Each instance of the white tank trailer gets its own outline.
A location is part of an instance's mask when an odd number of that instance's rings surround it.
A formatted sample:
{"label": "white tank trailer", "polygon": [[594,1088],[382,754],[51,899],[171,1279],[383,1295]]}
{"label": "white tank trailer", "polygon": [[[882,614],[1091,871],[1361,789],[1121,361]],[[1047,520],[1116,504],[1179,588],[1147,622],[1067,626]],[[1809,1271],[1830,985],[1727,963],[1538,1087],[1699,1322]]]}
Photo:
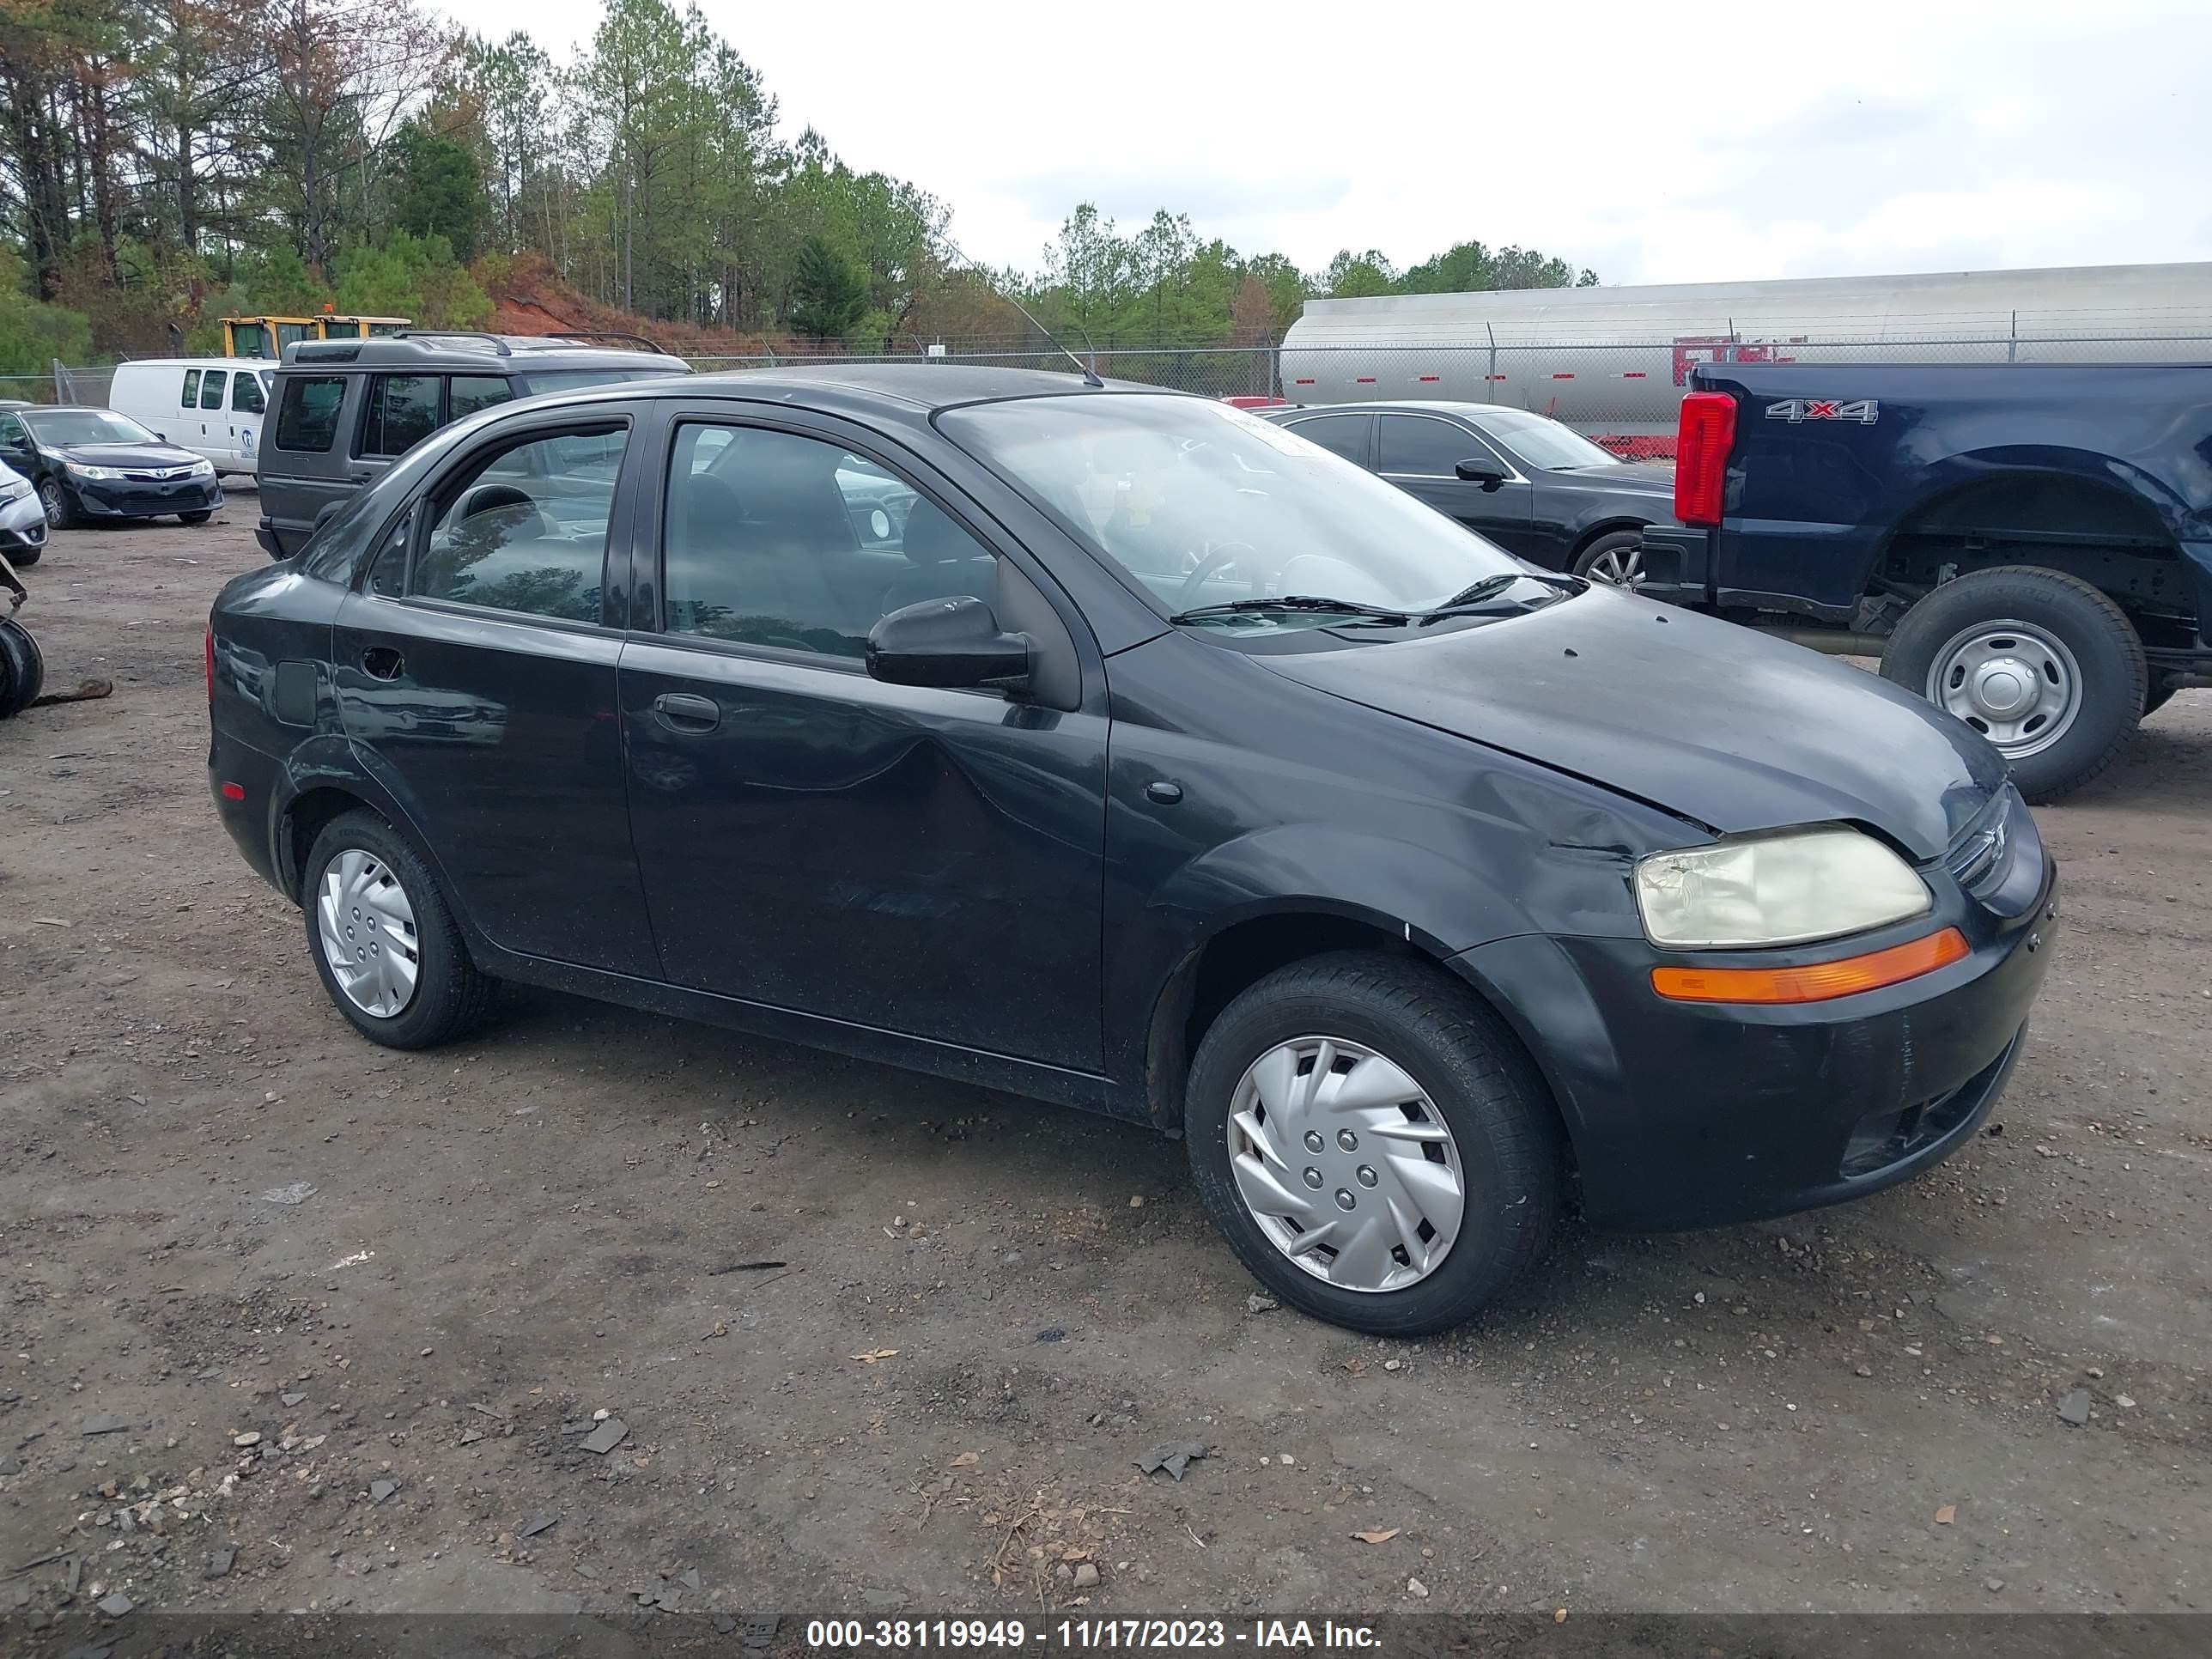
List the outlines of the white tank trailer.
{"label": "white tank trailer", "polygon": [[1279,349],[1280,394],[1292,403],[1326,404],[1383,398],[1435,398],[1504,404],[1551,415],[1624,454],[1671,456],[1679,399],[1692,368],[1700,362],[2212,362],[2212,262],[1695,284],[1553,289],[1309,301]]}

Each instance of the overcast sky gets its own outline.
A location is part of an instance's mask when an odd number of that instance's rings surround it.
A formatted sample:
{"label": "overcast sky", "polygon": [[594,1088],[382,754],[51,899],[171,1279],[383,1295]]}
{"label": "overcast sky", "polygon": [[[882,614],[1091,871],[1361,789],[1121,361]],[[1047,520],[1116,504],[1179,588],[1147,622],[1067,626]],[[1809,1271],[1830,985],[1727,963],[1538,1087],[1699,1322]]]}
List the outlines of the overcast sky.
{"label": "overcast sky", "polygon": [[[1379,247],[1402,267],[1467,238],[1534,247],[1595,269],[1613,283],[2212,258],[2212,8],[2197,0],[1808,4],[1586,1],[1571,5],[1121,3],[1078,9],[1029,4],[700,2],[710,22],[763,73],[789,137],[811,123],[851,165],[911,178],[951,205],[953,236],[974,258],[1032,268],[1070,207],[1088,198],[1128,226],[1164,205],[1246,252],[1277,250],[1315,270],[1341,247]],[[598,0],[443,0],[442,11],[495,38],[526,27],[560,60],[597,25]]]}

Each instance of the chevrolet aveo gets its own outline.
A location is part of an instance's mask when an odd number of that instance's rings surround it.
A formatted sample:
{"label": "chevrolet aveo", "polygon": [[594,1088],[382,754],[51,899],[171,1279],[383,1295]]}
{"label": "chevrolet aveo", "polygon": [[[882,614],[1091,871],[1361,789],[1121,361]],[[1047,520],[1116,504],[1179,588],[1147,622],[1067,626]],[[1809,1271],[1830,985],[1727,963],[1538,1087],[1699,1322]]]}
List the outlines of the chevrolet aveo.
{"label": "chevrolet aveo", "polygon": [[1537,1259],[1563,1206],[1603,1226],[1656,1230],[1764,1217],[1863,1195],[1924,1170],[1974,1134],[2013,1066],[2056,929],[2055,870],[1996,753],[1966,726],[1878,679],[1750,632],[1523,564],[1348,461],[1221,403],[1059,375],[921,364],[686,378],[560,394],[509,404],[437,433],[324,526],[300,556],[234,580],[215,605],[208,641],[211,792],[244,856],[304,912],[307,953],[337,1010],[373,1042],[416,1049],[470,1028],[512,980],[734,1026],[1140,1121],[1184,1137],[1198,1194],[1241,1261],[1284,1300],[1347,1328],[1411,1335],[1466,1319]]}

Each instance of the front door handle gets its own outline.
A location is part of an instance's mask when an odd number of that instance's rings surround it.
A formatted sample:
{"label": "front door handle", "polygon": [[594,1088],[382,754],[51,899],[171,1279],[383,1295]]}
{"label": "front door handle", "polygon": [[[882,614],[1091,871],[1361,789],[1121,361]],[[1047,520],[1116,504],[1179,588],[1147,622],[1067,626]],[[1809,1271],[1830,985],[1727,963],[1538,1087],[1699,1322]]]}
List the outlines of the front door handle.
{"label": "front door handle", "polygon": [[396,681],[404,672],[404,656],[396,649],[386,646],[368,646],[362,650],[360,660],[363,671],[374,678],[384,681]]}
{"label": "front door handle", "polygon": [[694,734],[713,732],[720,724],[720,706],[712,698],[693,694],[664,693],[655,697],[651,707],[660,723],[675,732]]}

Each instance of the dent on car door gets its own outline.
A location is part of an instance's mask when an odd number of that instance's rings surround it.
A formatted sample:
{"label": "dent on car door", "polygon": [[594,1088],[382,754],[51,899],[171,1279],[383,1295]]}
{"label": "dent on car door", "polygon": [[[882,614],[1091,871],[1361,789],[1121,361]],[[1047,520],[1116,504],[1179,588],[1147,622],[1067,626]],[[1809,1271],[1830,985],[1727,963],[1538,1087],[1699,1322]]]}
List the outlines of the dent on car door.
{"label": "dent on car door", "polygon": [[[835,429],[781,430],[702,417],[676,422],[656,482],[665,491],[657,524],[640,535],[647,615],[623,652],[620,692],[639,861],[667,979],[690,988],[920,1038],[1087,1072],[1100,1065],[1099,952],[1106,720],[1081,707],[1081,673],[1071,628],[969,506]],[[1041,673],[1034,696],[887,684],[865,671],[866,639],[882,616],[908,605],[965,595],[991,604],[1002,628],[1029,634]]]}
{"label": "dent on car door", "polygon": [[594,411],[589,423],[534,423],[488,435],[447,463],[386,534],[359,589],[343,602],[334,635],[333,675],[345,727],[441,860],[468,917],[495,945],[525,955],[653,978],[658,963],[638,885],[625,800],[615,696],[621,632],[610,616],[606,564],[610,548],[628,568],[619,520],[629,414]]}

